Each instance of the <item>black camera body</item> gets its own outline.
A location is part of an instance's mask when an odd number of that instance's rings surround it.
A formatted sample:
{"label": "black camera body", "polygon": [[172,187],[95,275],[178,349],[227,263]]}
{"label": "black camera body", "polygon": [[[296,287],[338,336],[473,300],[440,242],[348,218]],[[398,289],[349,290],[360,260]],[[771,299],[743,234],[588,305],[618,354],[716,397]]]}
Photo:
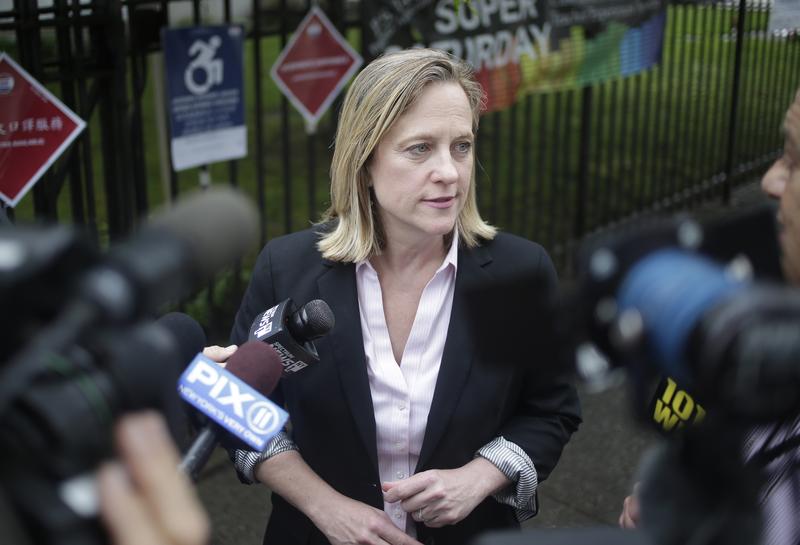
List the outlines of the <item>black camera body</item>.
{"label": "black camera body", "polygon": [[[599,384],[608,383],[607,376],[624,372],[627,376],[635,414],[649,426],[653,426],[653,384],[665,376],[673,387],[684,388],[704,404],[700,417],[671,428],[664,441],[643,460],[639,490],[641,531],[633,532],[615,529],[547,530],[489,534],[473,543],[566,545],[626,543],[641,545],[752,545],[760,543],[763,531],[759,497],[764,481],[763,468],[748,458],[745,446],[748,435],[757,426],[798,417],[800,407],[800,290],[783,284],[773,205],[758,205],[715,221],[699,222],[687,216],[651,219],[623,232],[606,233],[587,240],[579,251],[577,278],[556,320],[565,324],[563,342],[574,350],[577,375]],[[681,409],[687,409],[687,396],[682,396]]]}
{"label": "black camera body", "polygon": [[720,222],[700,223],[686,216],[656,221],[637,229],[635,233],[613,234],[588,242],[581,251],[577,288],[572,297],[574,343],[592,342],[605,357],[609,368],[625,368],[634,385],[634,397],[640,406],[647,406],[648,382],[658,376],[669,376],[699,396],[707,406],[745,420],[770,421],[800,412],[800,384],[793,355],[800,352],[800,290],[783,285],[774,211],[772,206],[758,206],[741,212]]}
{"label": "black camera body", "polygon": [[17,311],[4,313],[3,326],[6,333],[8,358],[0,368],[3,383],[17,386],[5,389],[0,414],[0,483],[20,525],[34,543],[94,544],[106,541],[97,519],[97,503],[92,476],[101,462],[113,458],[112,427],[118,416],[131,410],[154,409],[166,415],[173,431],[177,433],[177,420],[169,416],[179,415],[179,403],[174,387],[180,372],[181,353],[176,341],[165,328],[143,317],[122,324],[97,322],[75,334],[72,324],[61,323],[64,308],[76,304],[78,287],[85,272],[97,266],[103,258],[77,230],[61,226],[49,227],[0,227],[0,245],[24,248],[27,252],[0,274],[0,293],[5,307]]}
{"label": "black camera body", "polygon": [[605,357],[606,370],[625,369],[631,384],[635,413],[653,423],[652,384],[655,378],[666,377],[690,391],[704,405],[703,417],[690,424],[679,426],[643,461],[639,493],[642,525],[649,539],[659,545],[682,545],[686,543],[756,544],[761,541],[762,525],[759,492],[764,482],[763,469],[747,457],[746,438],[756,426],[781,422],[800,413],[800,289],[783,285],[774,206],[762,205],[737,212],[721,221],[701,223],[685,216],[659,220],[622,235],[611,234],[587,243],[581,253],[577,295],[573,297],[578,316],[574,331],[579,340],[592,342]]}
{"label": "black camera body", "polygon": [[184,413],[176,391],[177,379],[190,358],[204,347],[206,337],[197,323],[183,315],[197,331],[188,331],[185,323],[152,319],[164,305],[176,303],[223,268],[244,256],[258,238],[258,212],[250,201],[232,189],[214,188],[186,197],[145,222],[133,237],[102,252],[79,230],[65,226],[0,226],[0,300],[5,311],[0,319],[6,356],[0,365],[0,486],[20,525],[33,542],[64,545],[93,545],[107,541],[97,518],[98,500],[92,478],[101,462],[114,457],[112,427],[122,413],[149,408],[163,413],[175,439],[181,439]]}

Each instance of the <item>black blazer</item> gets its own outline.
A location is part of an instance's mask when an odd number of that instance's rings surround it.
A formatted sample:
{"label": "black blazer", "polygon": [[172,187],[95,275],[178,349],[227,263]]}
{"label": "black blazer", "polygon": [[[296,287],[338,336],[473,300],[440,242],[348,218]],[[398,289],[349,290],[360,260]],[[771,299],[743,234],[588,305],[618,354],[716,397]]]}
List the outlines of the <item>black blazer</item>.
{"label": "black blazer", "polygon": [[[541,246],[513,235],[501,234],[476,249],[459,248],[455,292],[447,338],[417,470],[458,468],[471,460],[479,448],[500,435],[522,447],[533,461],[540,481],[546,478],[555,465],[567,440],[580,422],[577,394],[569,382],[555,374],[557,349],[548,307],[557,290],[554,267]],[[247,340],[249,329],[256,315],[290,296],[299,306],[316,297],[325,300],[334,312],[336,323],[331,333],[315,342],[321,360],[319,365],[282,380],[272,397],[290,413],[292,437],[306,462],[329,484],[345,495],[380,509],[384,508],[378,470],[375,423],[361,333],[354,264],[337,263],[322,259],[315,246],[319,235],[312,229],[273,239],[261,252],[235,321],[230,340],[238,345]],[[418,524],[419,541],[439,545],[462,545],[486,529],[518,526],[513,509],[489,497],[459,524],[435,530]],[[302,513],[273,493],[273,508],[263,542],[274,545],[327,544],[327,540]]]}

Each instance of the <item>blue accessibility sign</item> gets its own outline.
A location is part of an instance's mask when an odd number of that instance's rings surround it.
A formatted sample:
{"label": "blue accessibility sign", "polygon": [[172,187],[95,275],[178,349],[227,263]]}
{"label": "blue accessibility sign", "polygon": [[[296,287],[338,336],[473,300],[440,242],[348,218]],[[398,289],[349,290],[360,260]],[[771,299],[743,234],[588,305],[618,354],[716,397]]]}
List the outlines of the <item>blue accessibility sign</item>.
{"label": "blue accessibility sign", "polygon": [[245,157],[247,152],[247,132],[244,118],[243,73],[243,28],[237,24],[170,29],[163,29],[162,34],[165,60],[167,97],[171,137],[171,153],[174,170],[181,170],[214,162]]}

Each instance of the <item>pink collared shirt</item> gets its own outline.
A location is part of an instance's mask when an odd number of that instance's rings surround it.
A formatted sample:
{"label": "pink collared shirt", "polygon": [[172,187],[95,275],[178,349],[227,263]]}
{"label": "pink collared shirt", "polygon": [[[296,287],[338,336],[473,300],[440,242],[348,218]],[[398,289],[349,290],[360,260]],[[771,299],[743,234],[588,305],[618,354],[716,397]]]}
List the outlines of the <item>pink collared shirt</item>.
{"label": "pink collared shirt", "polygon": [[[381,482],[402,480],[412,475],[418,461],[447,335],[453,299],[457,265],[457,235],[442,263],[423,290],[410,333],[399,366],[394,357],[383,307],[382,292],[377,272],[367,260],[356,264],[356,275],[359,309],[369,382],[375,416],[379,473]],[[384,509],[396,526],[410,534],[415,535],[415,525],[402,508],[400,502],[384,504]]]}
{"label": "pink collared shirt", "polygon": [[[379,475],[382,482],[402,480],[409,477],[417,465],[448,331],[456,281],[458,239],[456,235],[442,263],[424,289],[400,365],[394,359],[382,302],[382,292],[376,271],[367,260],[355,265],[360,318],[370,389],[375,413]],[[538,509],[535,491],[538,486],[538,474],[529,456],[517,445],[498,435],[475,453],[496,466],[514,484],[493,495],[495,500],[514,508],[518,520],[522,521],[534,516]],[[283,452],[298,449],[286,431],[280,431],[262,453],[238,449],[234,453],[234,461],[241,480],[250,483],[256,482],[255,470],[261,462]],[[394,504],[384,503],[384,509],[395,525],[415,537],[417,527],[398,502]]]}

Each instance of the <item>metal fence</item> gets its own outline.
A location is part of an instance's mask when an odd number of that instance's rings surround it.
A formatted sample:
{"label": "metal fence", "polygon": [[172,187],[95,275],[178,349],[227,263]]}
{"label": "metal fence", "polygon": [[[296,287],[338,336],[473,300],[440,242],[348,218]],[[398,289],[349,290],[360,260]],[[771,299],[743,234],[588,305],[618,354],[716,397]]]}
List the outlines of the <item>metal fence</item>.
{"label": "metal fence", "polygon": [[[725,203],[733,186],[760,173],[783,147],[779,121],[800,80],[800,42],[794,34],[773,34],[766,31],[771,1],[676,3],[669,5],[662,63],[644,73],[586,88],[526,96],[508,110],[484,115],[478,140],[478,196],[483,216],[504,229],[543,242],[563,272],[569,273],[571,251],[583,235],[650,211],[688,209],[712,198]],[[329,197],[327,176],[338,103],[323,117],[316,135],[306,135],[301,117],[279,93],[267,72],[311,2],[252,0],[248,15],[236,14],[231,0],[53,0],[51,7],[40,7],[35,0],[14,0],[13,9],[0,12],[0,46],[89,123],[86,131],[13,212],[18,219],[45,218],[85,225],[99,243],[127,235],[153,206],[197,185],[200,170],[173,171],[157,128],[163,122],[164,106],[157,83],[161,64],[159,34],[163,25],[241,23],[246,27],[245,74],[249,153],[246,159],[213,165],[204,173],[216,182],[239,186],[256,200],[262,213],[261,241],[307,226],[324,208]],[[357,1],[333,0],[317,3],[359,49],[362,19]]]}

